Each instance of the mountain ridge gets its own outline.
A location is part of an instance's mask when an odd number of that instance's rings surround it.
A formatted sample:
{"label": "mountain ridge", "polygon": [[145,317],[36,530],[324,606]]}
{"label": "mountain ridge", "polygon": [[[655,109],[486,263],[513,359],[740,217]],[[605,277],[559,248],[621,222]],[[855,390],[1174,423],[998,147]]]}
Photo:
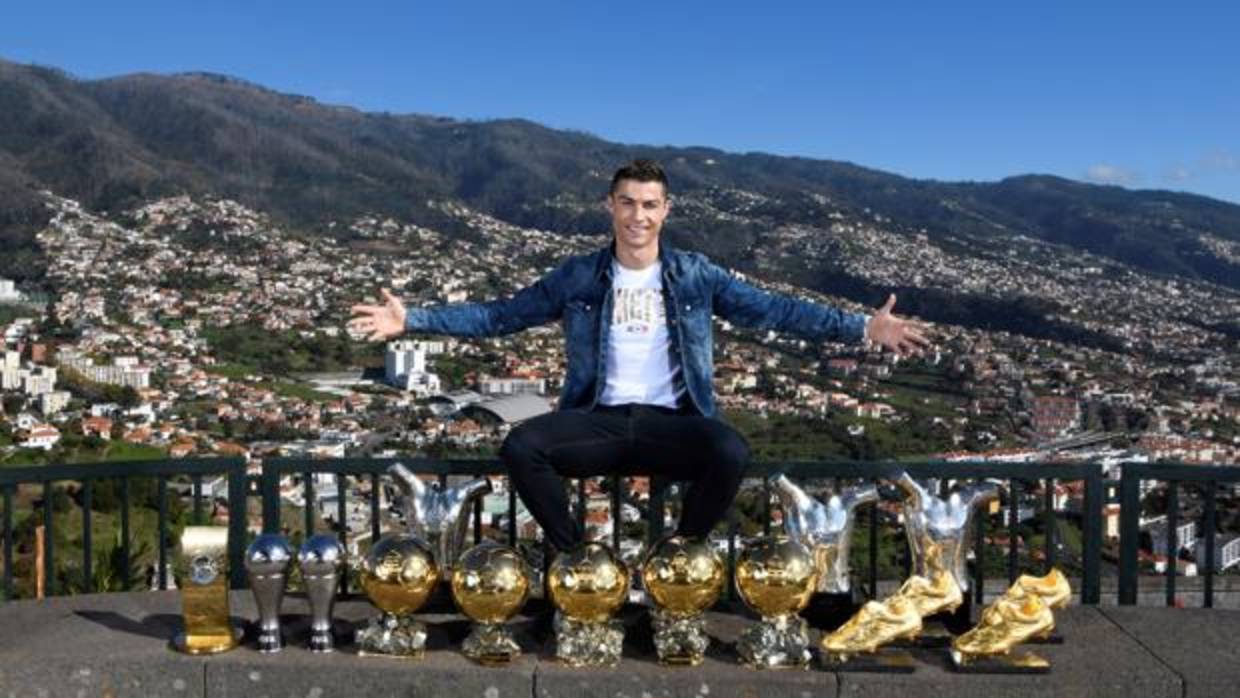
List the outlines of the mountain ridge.
{"label": "mountain ridge", "polygon": [[[668,225],[669,238],[687,246],[719,252],[727,262],[743,267],[754,243],[766,230],[791,225],[819,226],[831,215],[880,219],[890,228],[969,246],[999,246],[1023,236],[1100,255],[1151,272],[1240,288],[1240,206],[1192,194],[1089,184],[1043,174],[1014,175],[995,182],[950,182],[908,178],[848,162],[755,153],[730,153],[715,148],[617,144],[583,132],[556,130],[522,119],[473,121],[419,114],[372,113],[273,90],[240,78],[212,73],[141,73],[84,81],[55,68],[0,62],[0,111],[14,116],[0,134],[0,225],[6,246],[40,223],[40,205],[32,190],[46,188],[98,210],[118,211],[145,200],[183,193],[231,198],[308,229],[361,214],[388,215],[449,230],[458,224],[430,202],[457,199],[474,209],[518,225],[567,233],[605,231],[608,222],[599,205],[613,167],[638,155],[659,158],[668,169],[678,207]],[[695,209],[695,199],[713,202]]]}

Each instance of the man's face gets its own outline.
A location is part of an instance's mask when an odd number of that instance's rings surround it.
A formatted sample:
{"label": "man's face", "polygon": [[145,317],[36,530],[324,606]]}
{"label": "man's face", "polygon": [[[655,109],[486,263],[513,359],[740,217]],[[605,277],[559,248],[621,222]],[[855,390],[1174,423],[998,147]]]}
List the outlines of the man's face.
{"label": "man's face", "polygon": [[658,182],[644,182],[626,179],[619,182],[614,192],[608,196],[607,206],[612,216],[613,230],[618,249],[629,251],[643,249],[656,244],[661,229],[671,207],[662,184]]}

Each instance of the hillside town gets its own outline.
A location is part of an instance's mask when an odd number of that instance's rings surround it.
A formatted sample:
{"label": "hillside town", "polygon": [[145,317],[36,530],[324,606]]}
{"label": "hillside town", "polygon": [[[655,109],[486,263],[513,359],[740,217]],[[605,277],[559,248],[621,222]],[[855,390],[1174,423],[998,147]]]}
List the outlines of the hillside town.
{"label": "hillside town", "polygon": [[[312,232],[286,230],[262,214],[230,200],[163,199],[109,218],[45,191],[54,218],[38,238],[48,258],[52,302],[43,310],[22,306],[4,326],[0,460],[9,465],[63,462],[91,453],[119,459],[137,453],[182,457],[232,455],[257,463],[270,456],[492,455],[512,424],[553,409],[565,364],[560,327],[551,325],[492,340],[418,336],[375,347],[347,334],[347,307],[389,287],[413,306],[491,299],[530,284],[568,255],[589,252],[606,243],[604,235],[566,235],[514,226],[450,202],[430,202],[467,232],[451,235],[387,218],[363,217]],[[906,361],[859,346],[808,343],[796,337],[748,331],[717,319],[715,383],[721,406],[747,433],[759,458],[844,459],[906,458],[1023,461],[1175,461],[1190,464],[1240,463],[1240,352],[1227,336],[1204,328],[1240,315],[1236,294],[1204,283],[1152,277],[1116,262],[1026,239],[1024,248],[956,255],[920,234],[889,230],[880,217],[858,219],[840,214],[818,228],[773,230],[758,251],[759,267],[780,256],[836,257],[877,284],[1051,297],[1069,312],[1056,320],[1118,340],[1121,352],[949,325],[933,327],[935,351]],[[748,278],[759,286],[861,312],[865,307],[773,280]],[[607,493],[591,491],[590,524],[611,526]],[[22,299],[14,285],[0,280],[0,303]],[[304,503],[292,478],[283,487],[291,504]],[[690,199],[678,205],[718,211],[715,201]],[[334,480],[322,486],[334,498]]]}

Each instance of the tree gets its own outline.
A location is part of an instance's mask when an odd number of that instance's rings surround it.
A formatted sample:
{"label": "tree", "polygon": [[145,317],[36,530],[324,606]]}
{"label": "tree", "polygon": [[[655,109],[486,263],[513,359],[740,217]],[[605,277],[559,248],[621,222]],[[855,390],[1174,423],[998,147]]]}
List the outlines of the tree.
{"label": "tree", "polygon": [[130,386],[124,386],[119,394],[117,402],[122,408],[129,409],[140,405],[140,399],[135,389]]}

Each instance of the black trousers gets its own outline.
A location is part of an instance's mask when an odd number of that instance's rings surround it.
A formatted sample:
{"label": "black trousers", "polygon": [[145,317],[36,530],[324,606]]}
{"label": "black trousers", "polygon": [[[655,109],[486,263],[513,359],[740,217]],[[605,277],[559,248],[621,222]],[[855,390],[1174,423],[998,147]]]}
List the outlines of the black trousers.
{"label": "black trousers", "polygon": [[676,532],[688,536],[706,536],[726,513],[737,492],[749,457],[749,448],[743,437],[727,423],[678,410],[643,405],[600,406],[592,410],[566,410],[542,415],[520,424],[510,432],[500,451],[521,501],[541,526],[548,541],[559,550],[568,550],[583,541],[583,533],[572,516],[562,479],[629,473],[654,475],[691,483],[683,497],[682,515]]}

